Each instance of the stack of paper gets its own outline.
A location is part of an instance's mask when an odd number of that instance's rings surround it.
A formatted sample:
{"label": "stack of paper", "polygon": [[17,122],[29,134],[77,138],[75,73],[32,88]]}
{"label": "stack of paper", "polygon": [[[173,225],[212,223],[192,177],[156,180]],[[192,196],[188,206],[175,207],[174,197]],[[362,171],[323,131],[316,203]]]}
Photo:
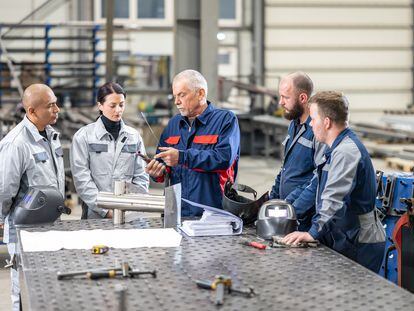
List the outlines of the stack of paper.
{"label": "stack of paper", "polygon": [[203,215],[200,220],[192,221],[184,221],[180,229],[185,233],[190,236],[203,236],[226,235],[232,235],[241,234],[243,224],[242,219],[226,211],[212,207],[200,204],[185,199],[181,199],[184,201],[194,206],[204,209]]}

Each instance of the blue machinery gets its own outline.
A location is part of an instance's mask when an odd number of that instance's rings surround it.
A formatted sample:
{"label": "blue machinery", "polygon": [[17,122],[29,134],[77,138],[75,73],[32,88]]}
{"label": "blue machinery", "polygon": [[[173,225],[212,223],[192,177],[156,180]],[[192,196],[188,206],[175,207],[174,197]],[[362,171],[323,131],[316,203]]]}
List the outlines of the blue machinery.
{"label": "blue machinery", "polygon": [[413,196],[414,192],[413,193],[414,174],[410,173],[395,173],[386,175],[381,172],[377,172],[377,191],[376,208],[380,211],[382,218],[382,222],[386,231],[386,245],[385,254],[380,274],[387,279],[396,284],[398,284],[398,255],[395,243],[392,238],[394,229],[397,222],[403,214],[407,212],[407,204],[403,202],[405,198],[410,200]]}

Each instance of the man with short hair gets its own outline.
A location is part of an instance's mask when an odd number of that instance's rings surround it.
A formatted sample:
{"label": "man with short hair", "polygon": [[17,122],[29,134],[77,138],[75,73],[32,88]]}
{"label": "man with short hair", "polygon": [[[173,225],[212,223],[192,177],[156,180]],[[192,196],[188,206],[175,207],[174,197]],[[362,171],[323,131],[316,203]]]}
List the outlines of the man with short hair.
{"label": "man with short hair", "polygon": [[[225,184],[228,179],[233,183],[236,177],[240,152],[240,133],[236,116],[230,111],[217,108],[207,100],[207,83],[204,77],[198,72],[194,70],[185,70],[176,75],[173,80],[173,93],[176,105],[180,113],[172,118],[162,133],[159,144],[156,159],[162,159],[167,166],[154,159],[147,165],[146,172],[158,182],[164,181],[166,168],[169,172],[170,180],[172,184],[182,183],[181,197],[193,202],[218,208],[222,208],[222,198]],[[181,205],[181,216],[201,216],[202,210],[183,201]]]}
{"label": "man with short hair", "polygon": [[313,188],[303,191],[309,185],[312,178],[314,169],[316,168],[315,161],[323,155],[325,146],[315,141],[313,132],[310,126],[309,108],[307,104],[313,90],[313,83],[307,74],[300,72],[294,72],[281,79],[279,86],[280,104],[284,111],[285,118],[291,121],[288,130],[288,134],[283,143],[284,147],[284,156],[281,169],[270,192],[270,199],[282,199],[292,203],[299,221],[299,229],[306,232],[310,227],[312,217],[314,213],[315,192]]}
{"label": "man with short hair", "polygon": [[[52,187],[59,191],[64,198],[64,184],[65,178],[63,158],[63,153],[58,134],[50,125],[55,124],[58,118],[59,109],[57,105],[57,99],[53,92],[46,84],[33,84],[25,89],[22,100],[26,114],[21,122],[4,137],[0,144],[0,208],[4,222],[4,241],[7,245],[11,258],[16,252],[16,231],[13,221],[13,209],[21,200],[29,187],[36,186]],[[20,292],[18,271],[11,267],[12,310],[20,310]]]}
{"label": "man with short hair", "polygon": [[318,165],[317,170],[318,186],[316,202],[316,213],[312,221],[312,225],[308,232],[294,232],[286,236],[282,241],[288,244],[318,240],[329,247],[368,268],[375,272],[379,271],[383,256],[385,244],[385,233],[375,209],[376,178],[374,169],[369,154],[364,146],[352,130],[348,128],[348,102],[341,92],[319,92],[309,100],[310,108],[311,124],[316,139],[326,144],[328,148],[325,153],[324,161]]}

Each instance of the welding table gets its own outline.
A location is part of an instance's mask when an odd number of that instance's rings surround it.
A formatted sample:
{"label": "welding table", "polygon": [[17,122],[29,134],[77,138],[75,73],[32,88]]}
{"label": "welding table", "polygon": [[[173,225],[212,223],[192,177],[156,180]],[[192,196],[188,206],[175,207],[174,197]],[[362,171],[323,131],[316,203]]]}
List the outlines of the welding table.
{"label": "welding table", "polygon": [[[191,238],[183,236],[180,248],[156,248],[110,249],[108,253],[101,255],[93,255],[90,250],[62,250],[54,252],[24,252],[20,249],[22,293],[24,304],[29,306],[29,310],[116,310],[118,301],[115,286],[120,283],[127,287],[127,310],[174,310],[178,311],[191,310],[218,310],[214,303],[214,292],[197,288],[194,280],[199,279],[213,280],[214,276],[220,274],[228,275],[232,278],[234,287],[245,288],[252,285],[259,294],[251,299],[239,296],[226,295],[221,310],[411,310],[414,305],[414,295],[400,288],[350,260],[324,246],[313,249],[275,249],[261,250],[239,244],[241,237],[253,238],[253,229],[247,229],[242,236],[206,237]],[[136,278],[88,280],[82,279],[57,280],[56,271],[63,272],[111,267],[125,260],[135,269],[147,270],[158,269],[157,279],[147,276]],[[77,221],[59,221],[52,225],[47,225],[24,230],[32,231],[96,229],[113,229],[112,220],[79,220]],[[161,218],[141,218],[116,228],[139,228],[162,227]]]}

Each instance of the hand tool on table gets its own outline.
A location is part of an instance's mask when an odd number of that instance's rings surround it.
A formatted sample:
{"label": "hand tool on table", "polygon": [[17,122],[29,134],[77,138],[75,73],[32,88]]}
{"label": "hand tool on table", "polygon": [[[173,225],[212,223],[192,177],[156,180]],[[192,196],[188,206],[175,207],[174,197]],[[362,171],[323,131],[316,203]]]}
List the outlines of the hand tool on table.
{"label": "hand tool on table", "polygon": [[252,247],[259,249],[265,250],[271,248],[267,245],[259,242],[251,241],[250,241],[246,239],[242,239],[242,242],[241,240],[240,244]]}
{"label": "hand tool on table", "polygon": [[91,250],[92,254],[104,254],[108,252],[109,251],[109,247],[105,245],[94,245]]}
{"label": "hand tool on table", "polygon": [[319,246],[319,241],[305,242],[301,242],[295,245],[289,245],[283,242],[282,243],[283,237],[279,236],[272,236],[272,242],[271,246],[274,248],[314,248]]}
{"label": "hand tool on table", "polygon": [[215,299],[215,305],[222,305],[224,301],[224,296],[226,292],[230,294],[234,293],[236,294],[240,294],[246,297],[250,298],[256,295],[252,286],[247,289],[237,289],[232,287],[232,279],[228,276],[223,275],[219,275],[215,277],[214,281],[204,280],[195,280],[198,287],[205,289],[215,290],[216,294]]}
{"label": "hand tool on table", "polygon": [[157,277],[157,270],[146,270],[148,271],[134,270],[132,269],[127,262],[123,262],[119,268],[106,268],[90,270],[67,272],[64,273],[59,271],[57,273],[57,279],[59,280],[68,279],[79,276],[90,279],[113,278],[118,276],[125,277],[137,277],[141,275],[152,275],[153,279]]}

